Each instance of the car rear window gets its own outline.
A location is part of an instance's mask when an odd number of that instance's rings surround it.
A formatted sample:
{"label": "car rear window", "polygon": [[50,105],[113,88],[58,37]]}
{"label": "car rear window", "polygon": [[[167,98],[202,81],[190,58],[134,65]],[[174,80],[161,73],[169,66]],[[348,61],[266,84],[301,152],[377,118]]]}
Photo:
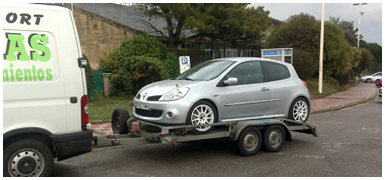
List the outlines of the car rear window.
{"label": "car rear window", "polygon": [[285,66],[284,65],[272,62],[264,62],[264,69],[267,73],[269,78],[269,81],[274,81],[279,80],[286,79],[290,77],[290,74],[288,68]]}

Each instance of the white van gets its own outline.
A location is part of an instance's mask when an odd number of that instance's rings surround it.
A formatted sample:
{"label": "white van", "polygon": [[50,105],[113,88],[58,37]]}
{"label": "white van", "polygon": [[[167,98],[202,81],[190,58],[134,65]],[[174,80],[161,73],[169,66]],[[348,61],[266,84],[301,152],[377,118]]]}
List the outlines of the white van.
{"label": "white van", "polygon": [[89,123],[87,110],[88,106],[86,83],[84,66],[86,62],[81,58],[82,54],[74,20],[71,12],[68,8],[46,5],[34,5],[30,4],[8,5],[3,4],[3,142],[3,176],[49,176],[53,170],[54,158],[61,160],[92,151],[92,134]]}

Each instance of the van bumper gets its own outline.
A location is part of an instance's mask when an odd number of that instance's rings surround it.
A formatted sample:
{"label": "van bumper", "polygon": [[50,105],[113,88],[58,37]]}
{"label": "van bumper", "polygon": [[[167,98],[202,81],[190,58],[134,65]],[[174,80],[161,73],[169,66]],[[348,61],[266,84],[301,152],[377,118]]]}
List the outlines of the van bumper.
{"label": "van bumper", "polygon": [[62,160],[76,156],[92,151],[92,131],[88,130],[84,131],[82,131],[69,133],[61,134],[52,134],[50,137],[53,141],[55,145],[57,151],[57,155],[58,161]]}

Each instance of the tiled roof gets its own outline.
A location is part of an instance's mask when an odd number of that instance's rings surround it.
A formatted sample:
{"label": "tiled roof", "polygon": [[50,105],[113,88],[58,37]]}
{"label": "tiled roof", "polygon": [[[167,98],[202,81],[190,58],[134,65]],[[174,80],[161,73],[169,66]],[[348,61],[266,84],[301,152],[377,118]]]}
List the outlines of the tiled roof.
{"label": "tiled roof", "polygon": [[[145,9],[138,8],[122,5],[110,3],[74,3],[73,5],[81,9],[97,15],[103,17],[120,24],[126,26],[135,30],[146,32],[151,35],[156,36],[162,35],[142,21],[150,22],[155,28],[162,31],[166,36],[168,32],[164,29],[167,25],[166,21],[162,18],[153,17],[150,19],[145,13]],[[188,37],[194,34],[190,31],[184,30],[182,33],[182,37]]]}

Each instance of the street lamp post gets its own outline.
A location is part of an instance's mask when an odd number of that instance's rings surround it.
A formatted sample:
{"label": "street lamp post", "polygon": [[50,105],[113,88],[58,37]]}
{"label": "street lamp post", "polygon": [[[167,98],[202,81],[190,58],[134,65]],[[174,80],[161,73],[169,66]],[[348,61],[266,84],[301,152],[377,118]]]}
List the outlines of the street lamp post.
{"label": "street lamp post", "polygon": [[358,28],[357,43],[357,47],[360,47],[360,22],[361,16],[365,13],[361,11],[361,6],[363,5],[367,5],[367,3],[356,3],[352,5],[357,6],[359,6],[358,22]]}
{"label": "street lamp post", "polygon": [[325,3],[322,3],[322,19],[321,23],[320,46],[319,64],[319,82],[318,91],[321,95],[322,94],[322,90],[323,74],[323,58],[324,40],[324,23],[325,7]]}

